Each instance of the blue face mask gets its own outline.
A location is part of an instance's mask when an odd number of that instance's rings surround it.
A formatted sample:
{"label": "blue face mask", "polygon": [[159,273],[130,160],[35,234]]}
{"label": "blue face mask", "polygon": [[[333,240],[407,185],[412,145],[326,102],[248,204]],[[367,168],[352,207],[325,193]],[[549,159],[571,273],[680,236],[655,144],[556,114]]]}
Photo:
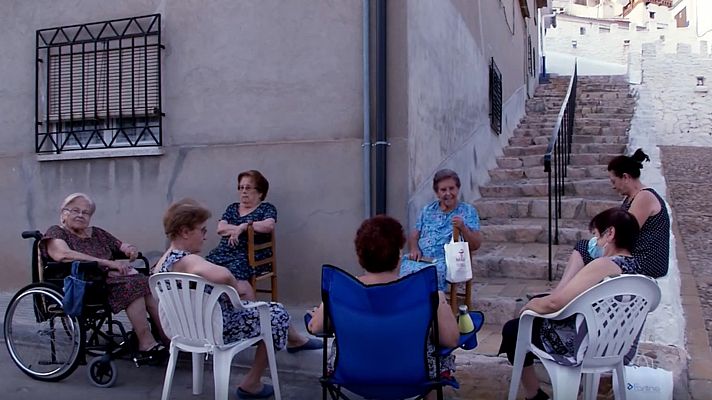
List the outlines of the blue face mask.
{"label": "blue face mask", "polygon": [[602,256],[603,256],[603,249],[598,245],[596,236],[593,236],[588,242],[588,247],[587,249],[590,256],[594,259],[598,258]]}

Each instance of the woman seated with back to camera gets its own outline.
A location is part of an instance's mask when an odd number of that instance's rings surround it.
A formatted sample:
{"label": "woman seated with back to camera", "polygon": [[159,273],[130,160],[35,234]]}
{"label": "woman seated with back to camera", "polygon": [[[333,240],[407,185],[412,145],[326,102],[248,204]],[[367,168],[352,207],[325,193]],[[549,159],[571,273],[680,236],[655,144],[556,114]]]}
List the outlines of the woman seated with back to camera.
{"label": "woman seated with back to camera", "polygon": [[[170,246],[156,265],[157,272],[179,272],[197,275],[213,283],[229,285],[239,291],[238,281],[227,268],[209,262],[197,254],[201,252],[207,231],[206,222],[211,216],[211,212],[192,199],[183,199],[169,206],[163,217],[164,231],[170,241]],[[274,347],[278,350],[287,347],[289,353],[305,350],[322,349],[321,341],[315,339],[309,339],[298,333],[290,323],[290,317],[282,304],[270,302],[271,325]],[[259,312],[255,308],[236,310],[229,301],[221,301],[223,320],[223,337],[225,344],[260,335]],[[273,386],[266,384],[262,384],[260,379],[267,366],[268,360],[264,341],[259,341],[253,363],[249,371],[237,389],[237,397],[241,399],[251,399],[270,398],[273,393]]]}
{"label": "woman seated with back to camera", "polygon": [[[167,341],[161,329],[155,301],[150,293],[147,276],[136,271],[130,264],[139,255],[136,246],[119,240],[108,232],[98,227],[90,226],[91,219],[96,209],[95,203],[87,194],[75,193],[66,197],[60,206],[60,225],[51,226],[46,232],[40,246],[42,257],[59,262],[83,261],[96,262],[107,274],[108,303],[113,314],[125,310],[138,340],[138,349],[143,360],[158,361],[167,355],[167,348],[155,340],[146,316],[147,310],[152,318],[163,340]],[[112,260],[114,254],[124,254],[128,260]]]}
{"label": "woman seated with back to camera", "polygon": [[[385,215],[379,215],[364,221],[358,229],[354,242],[359,263],[366,273],[356,278],[366,285],[374,285],[390,283],[399,279],[399,266],[400,252],[405,242],[405,238],[403,228],[397,220]],[[459,338],[459,332],[457,323],[451,309],[448,305],[443,292],[439,291],[439,303],[437,311],[439,340],[442,347],[453,348],[457,346]],[[313,317],[309,323],[309,331],[313,333],[321,333],[324,329],[324,308],[323,303],[314,309],[308,313]],[[441,369],[440,374],[445,377],[449,377],[455,370],[454,356],[451,354],[441,359]],[[433,354],[436,350],[429,341],[428,346],[428,366],[431,377],[436,376],[435,365],[435,358]],[[330,357],[330,363],[332,367],[336,355],[333,351]]]}
{"label": "woman seated with back to camera", "polygon": [[436,265],[438,276],[438,289],[444,292],[447,288],[444,244],[450,243],[455,227],[460,231],[461,239],[467,241],[471,252],[476,250],[481,246],[482,238],[477,210],[472,205],[460,202],[459,190],[461,186],[459,176],[453,171],[446,168],[435,173],[433,180],[433,189],[438,199],[423,207],[416,223],[416,228],[410,235],[408,239],[409,255],[403,258],[400,268],[400,275],[403,276],[417,271],[428,265],[431,261]]}
{"label": "woman seated with back to camera", "polygon": [[[589,224],[589,228],[597,239],[597,243],[601,256],[586,265],[567,282],[559,286],[551,294],[531,299],[521,310],[531,310],[540,314],[546,314],[559,311],[580,294],[601,282],[604,278],[624,274],[639,274],[640,266],[632,252],[640,231],[638,223],[634,215],[616,206],[596,215]],[[532,343],[539,348],[556,355],[558,360],[569,365],[576,365],[580,363],[578,352],[581,343],[577,341],[576,315],[562,320],[552,320],[535,318],[532,330]],[[532,364],[534,356],[527,352],[524,362],[521,382],[525,390],[526,400],[544,400],[550,397],[541,389]],[[516,348],[519,319],[512,319],[505,324],[502,331],[502,341],[499,354],[506,353],[508,360],[513,364]],[[635,344],[626,358],[634,354],[637,346]]]}
{"label": "woman seated with back to camera", "polygon": [[[241,298],[248,300],[254,300],[255,293],[249,282],[254,275],[261,271],[255,271],[248,263],[247,229],[251,225],[256,233],[255,238],[256,244],[265,243],[269,240],[276,224],[277,214],[276,206],[264,201],[269,189],[269,182],[258,170],[249,170],[240,173],[237,178],[237,192],[239,201],[229,205],[218,222],[217,233],[222,237],[219,244],[205,256],[206,260],[218,265],[226,267],[238,280],[238,292]],[[254,254],[257,261],[273,256],[271,249],[264,249]]]}

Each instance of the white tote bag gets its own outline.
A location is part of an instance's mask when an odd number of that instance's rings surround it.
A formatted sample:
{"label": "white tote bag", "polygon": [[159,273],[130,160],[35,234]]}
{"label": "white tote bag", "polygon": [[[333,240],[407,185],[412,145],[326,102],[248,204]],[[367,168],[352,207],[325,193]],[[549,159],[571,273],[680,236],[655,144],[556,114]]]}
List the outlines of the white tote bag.
{"label": "white tote bag", "polygon": [[[673,400],[673,381],[672,372],[661,368],[654,368],[642,366],[631,366],[624,366],[624,372],[625,382],[623,388],[626,391],[626,400]],[[617,380],[614,373],[614,380]]]}
{"label": "white tote bag", "polygon": [[453,237],[450,242],[444,245],[445,255],[445,260],[447,269],[446,276],[446,280],[451,283],[456,283],[468,281],[473,278],[472,277],[471,254],[469,250],[469,245],[467,241],[463,241],[455,242]]}

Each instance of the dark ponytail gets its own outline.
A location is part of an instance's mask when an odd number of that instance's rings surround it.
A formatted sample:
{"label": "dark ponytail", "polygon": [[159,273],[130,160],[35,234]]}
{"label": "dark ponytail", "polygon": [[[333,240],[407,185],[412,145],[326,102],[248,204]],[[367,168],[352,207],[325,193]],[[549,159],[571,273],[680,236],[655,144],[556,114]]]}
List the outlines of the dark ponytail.
{"label": "dark ponytail", "polygon": [[642,148],[638,148],[631,157],[622,155],[614,158],[608,163],[608,171],[613,171],[614,175],[620,178],[623,177],[623,174],[627,174],[633,178],[636,179],[640,177],[640,171],[643,167],[643,162],[649,162],[650,160],[649,156],[643,152]]}

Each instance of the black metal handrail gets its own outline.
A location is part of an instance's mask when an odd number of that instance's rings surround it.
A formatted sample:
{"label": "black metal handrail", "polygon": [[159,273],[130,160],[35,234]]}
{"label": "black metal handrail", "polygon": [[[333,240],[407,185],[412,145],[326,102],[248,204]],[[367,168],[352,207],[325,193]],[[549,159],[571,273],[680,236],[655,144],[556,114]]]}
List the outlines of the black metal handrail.
{"label": "black metal handrail", "polygon": [[[569,83],[568,90],[564,99],[544,157],[544,170],[548,175],[548,214],[549,218],[548,251],[548,278],[550,282],[553,278],[552,273],[552,252],[553,244],[559,244],[559,220],[562,215],[561,199],[565,192],[564,180],[567,175],[567,167],[570,161],[571,145],[574,126],[576,103],[577,73],[577,65],[575,62],[574,71]],[[552,170],[553,172],[553,185],[552,182]]]}

